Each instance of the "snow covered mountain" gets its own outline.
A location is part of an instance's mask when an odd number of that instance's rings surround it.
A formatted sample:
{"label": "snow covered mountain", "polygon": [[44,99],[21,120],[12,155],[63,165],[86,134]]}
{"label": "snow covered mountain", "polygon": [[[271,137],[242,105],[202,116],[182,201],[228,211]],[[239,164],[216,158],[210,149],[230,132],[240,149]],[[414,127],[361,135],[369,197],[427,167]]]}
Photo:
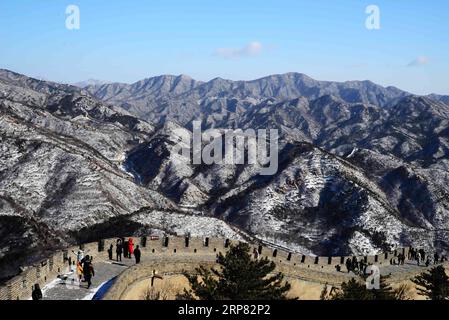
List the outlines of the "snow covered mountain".
{"label": "snow covered mountain", "polygon": [[447,248],[449,221],[449,195],[446,187],[449,177],[447,170],[433,169],[420,169],[391,155],[387,156],[364,149],[356,149],[345,157],[339,157],[309,143],[289,140],[282,140],[280,148],[279,171],[273,176],[260,176],[260,168],[248,165],[194,165],[177,153],[172,139],[181,132],[189,136],[189,131],[170,122],[162,128],[147,142],[139,146],[129,153],[125,166],[137,176],[137,181],[148,188],[164,194],[181,207],[194,208],[238,226],[257,238],[288,247],[303,252],[326,255],[339,255],[351,253],[366,254],[410,244],[432,247]]}
{"label": "snow covered mountain", "polygon": [[101,80],[91,79],[89,79],[87,80],[74,83],[72,84],[75,86],[81,88],[85,88],[89,86],[99,86],[104,85],[109,83],[109,82]]}
{"label": "snow covered mountain", "polygon": [[[187,77],[161,77],[146,79],[144,83],[158,83],[162,90],[150,91],[135,84],[115,87],[119,94],[108,91],[111,85],[87,89],[95,96],[122,106],[135,115],[165,125],[150,141],[138,147],[128,155],[127,165],[141,183],[166,195],[180,205],[199,207],[215,215],[236,224],[259,237],[271,237],[265,232],[274,232],[277,241],[298,245],[301,250],[324,254],[336,254],[379,250],[384,245],[405,245],[415,242],[442,248],[447,235],[449,211],[447,180],[449,153],[449,106],[444,103],[444,96],[417,97],[393,87],[384,88],[369,81],[351,81],[340,83],[314,80],[302,74],[289,73],[282,75],[275,75],[252,81],[231,81],[218,78],[205,83],[197,82]],[[286,188],[286,179],[269,181],[276,184],[266,191],[265,181],[249,168],[235,167],[192,167],[172,152],[169,131],[178,126],[190,128],[193,120],[201,120],[204,128],[278,128],[282,133],[284,162],[292,163],[277,174],[281,176],[301,164],[301,169],[318,174],[299,181],[321,181],[316,190],[318,203],[305,204],[314,196],[291,202],[280,196],[279,202],[296,217],[289,222],[298,229],[288,229],[284,223],[277,233],[272,225],[255,222],[257,214],[269,214],[266,210],[272,207],[261,200],[270,198],[272,189]],[[309,161],[304,163],[299,155],[294,156],[286,150],[306,141],[319,155],[316,159],[323,159],[325,153],[335,161]],[[337,210],[353,222],[365,214],[369,222],[387,218],[388,222],[379,222],[377,227],[369,229],[365,220],[352,229],[343,221],[332,220]],[[357,189],[339,195],[335,191],[343,188],[349,177],[358,175]],[[303,211],[312,212],[308,217],[316,220],[318,237],[307,236],[310,224]],[[361,187],[364,194],[376,195],[371,199],[362,201],[353,195]],[[295,182],[300,194],[307,194],[305,185]],[[320,170],[310,167],[310,163],[318,163]],[[320,218],[318,212],[330,220],[331,224]],[[363,239],[364,247],[352,239]],[[339,230],[334,237],[331,230]],[[108,93],[99,97],[98,92]],[[341,172],[348,165],[352,168]],[[149,167],[147,159],[153,159]],[[321,172],[334,172],[328,175]]]}
{"label": "snow covered mountain", "polygon": [[[340,83],[317,81],[301,74],[276,75],[253,81],[231,81],[218,78],[208,82],[196,81],[186,76],[164,76],[146,79],[131,85],[114,83],[82,88],[37,80],[5,70],[0,70],[0,261],[1,278],[17,272],[17,266],[26,263],[24,256],[34,259],[50,250],[66,244],[122,234],[158,232],[260,239],[301,252],[320,255],[369,254],[397,246],[413,245],[449,250],[449,105],[434,97],[418,97],[392,87],[384,88],[368,81]],[[192,121],[199,119],[205,128],[278,128],[281,134],[278,172],[272,176],[262,176],[260,165],[194,165],[178,153],[175,144],[182,138],[189,138]]]}
{"label": "snow covered mountain", "polygon": [[[150,224],[136,221],[133,214],[144,210],[149,215],[165,212],[184,215],[196,213],[182,211],[163,195],[134,183],[134,178],[121,167],[128,151],[145,141],[152,135],[154,128],[151,124],[133,117],[117,108],[110,108],[74,87],[44,82],[2,70],[0,76],[0,200],[0,278],[16,273],[18,266],[27,264],[29,260],[36,259],[49,250],[82,240],[92,240],[105,236],[108,231],[110,236],[125,235],[156,228],[160,224],[157,219]],[[215,219],[209,219],[210,228],[231,236],[237,236],[229,227]],[[114,229],[109,228],[98,234],[95,228],[107,225],[115,220]],[[179,225],[173,223],[165,231],[174,232]],[[198,235],[208,231],[203,228],[198,228]]]}
{"label": "snow covered mountain", "polygon": [[94,96],[106,102],[120,106],[139,117],[153,122],[162,124],[167,120],[173,120],[183,125],[189,124],[192,120],[200,118],[211,127],[223,120],[231,120],[238,117],[247,107],[264,102],[279,102],[300,97],[315,99],[325,95],[333,95],[349,103],[368,103],[382,106],[395,99],[404,97],[410,94],[393,87],[384,88],[369,81],[350,81],[342,83],[315,80],[303,74],[297,73],[289,73],[281,75],[274,75],[251,81],[234,81],[217,78],[207,82],[196,81],[187,76],[161,76],[147,79],[131,84],[123,84],[115,83],[98,86],[90,86],[85,88]]}

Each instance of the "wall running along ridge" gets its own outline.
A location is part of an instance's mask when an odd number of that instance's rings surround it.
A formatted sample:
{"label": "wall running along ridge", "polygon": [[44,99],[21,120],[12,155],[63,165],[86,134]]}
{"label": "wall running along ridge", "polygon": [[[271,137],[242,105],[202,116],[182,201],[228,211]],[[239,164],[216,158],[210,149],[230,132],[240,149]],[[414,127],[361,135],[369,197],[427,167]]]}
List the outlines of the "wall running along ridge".
{"label": "wall running along ridge", "polygon": [[[169,274],[181,274],[185,271],[192,272],[200,265],[214,265],[216,256],[219,252],[224,253],[228,250],[229,246],[239,242],[229,239],[205,238],[166,237],[153,240],[149,237],[139,237],[139,241],[135,241],[135,245],[140,245],[143,257],[150,260],[129,268],[120,274],[114,284],[105,295],[103,299],[119,299],[132,283],[150,277],[155,269],[160,275]],[[94,258],[94,262],[108,260],[107,251],[110,245],[114,244],[114,257],[117,237],[71,247],[61,251],[57,251],[54,255],[32,266],[26,267],[22,273],[7,281],[0,286],[0,300],[17,300],[30,299],[34,284],[38,283],[42,288],[60,275],[69,271],[69,261],[73,261],[75,257],[71,250],[76,252],[80,249]],[[298,279],[332,285],[338,285],[352,277],[347,274],[335,272],[335,266],[339,264],[344,270],[344,262],[353,256],[337,257],[312,257],[286,251],[282,249],[275,249],[262,245],[250,244],[252,251],[254,247],[261,253],[261,257],[267,257],[276,263],[278,271],[283,272],[286,279]],[[407,255],[409,248],[402,248],[394,251],[372,256],[357,256],[358,260],[365,259],[369,263],[375,263],[376,265],[389,264],[390,259],[400,253]],[[404,275],[405,280],[408,275]]]}

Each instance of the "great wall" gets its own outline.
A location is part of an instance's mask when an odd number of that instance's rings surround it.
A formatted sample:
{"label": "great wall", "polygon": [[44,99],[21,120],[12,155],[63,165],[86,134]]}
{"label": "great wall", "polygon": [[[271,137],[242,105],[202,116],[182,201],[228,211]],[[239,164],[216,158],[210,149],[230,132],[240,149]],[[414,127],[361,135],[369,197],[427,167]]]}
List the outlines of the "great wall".
{"label": "great wall", "polygon": [[[54,283],[63,275],[68,274],[75,257],[72,251],[76,252],[80,249],[94,258],[94,264],[100,277],[97,281],[103,283],[112,282],[101,298],[106,299],[122,299],[127,290],[136,282],[149,278],[156,273],[161,276],[181,274],[185,271],[192,272],[200,265],[214,266],[218,252],[226,252],[231,244],[237,242],[229,239],[207,238],[167,237],[161,238],[141,237],[134,243],[140,245],[142,253],[142,262],[136,266],[133,259],[126,259],[122,262],[109,261],[107,251],[111,244],[115,247],[117,238],[100,240],[98,242],[83,244],[58,251],[50,257],[35,265],[24,268],[22,272],[2,285],[0,289],[0,300],[19,300],[30,299],[34,284],[39,284],[41,288],[51,287],[52,293],[47,295],[49,299],[73,299],[86,298],[71,290],[66,290],[67,286],[61,286],[54,288],[49,284]],[[327,284],[338,287],[342,282],[347,281],[355,275],[337,271],[335,267],[340,264],[344,271],[344,261],[353,256],[345,257],[313,257],[290,252],[282,249],[268,247],[263,245],[251,244],[251,250],[256,249],[262,257],[267,257],[276,263],[277,270],[284,273],[286,280],[291,281],[300,280],[322,285]],[[391,274],[389,281],[393,283],[407,280],[424,271],[426,267],[419,267],[411,263],[404,266],[396,266],[390,265],[390,259],[401,253],[407,255],[409,248],[402,248],[374,256],[357,256],[358,260],[363,259],[368,263],[376,264],[381,270],[381,274]]]}

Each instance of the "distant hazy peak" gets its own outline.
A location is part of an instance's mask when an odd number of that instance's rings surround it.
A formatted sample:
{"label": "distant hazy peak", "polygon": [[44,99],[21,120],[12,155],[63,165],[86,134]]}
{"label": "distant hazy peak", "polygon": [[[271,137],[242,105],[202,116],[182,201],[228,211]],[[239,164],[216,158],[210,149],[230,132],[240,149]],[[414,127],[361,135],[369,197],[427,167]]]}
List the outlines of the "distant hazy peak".
{"label": "distant hazy peak", "polygon": [[72,84],[75,86],[83,89],[89,86],[99,86],[110,83],[106,81],[94,79],[88,79],[88,80],[77,82]]}

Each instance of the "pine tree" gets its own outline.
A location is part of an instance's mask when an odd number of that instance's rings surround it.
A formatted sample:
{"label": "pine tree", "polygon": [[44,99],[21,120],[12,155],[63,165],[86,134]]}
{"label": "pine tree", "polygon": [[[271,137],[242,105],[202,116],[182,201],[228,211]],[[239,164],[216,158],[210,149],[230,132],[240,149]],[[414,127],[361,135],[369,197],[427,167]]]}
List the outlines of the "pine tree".
{"label": "pine tree", "polygon": [[340,289],[331,294],[326,294],[323,289],[321,296],[321,300],[404,300],[408,299],[406,289],[405,287],[401,287],[397,289],[393,289],[387,281],[389,277],[387,276],[381,276],[380,279],[379,289],[367,289],[363,278],[358,281],[354,277],[347,282],[343,282]]}
{"label": "pine tree", "polygon": [[398,300],[397,297],[397,291],[393,289],[389,283],[387,281],[389,277],[390,276],[380,276],[380,278],[379,289],[375,289],[369,290],[370,292],[373,296],[374,300]]}
{"label": "pine tree", "polygon": [[225,255],[219,254],[217,261],[220,266],[218,269],[214,268],[209,269],[202,267],[196,269],[197,274],[193,275],[185,274],[192,288],[189,291],[185,290],[183,295],[177,297],[181,299],[220,300],[265,300],[286,299],[286,295],[292,286],[289,283],[284,281],[284,277],[282,273],[273,273],[276,266],[274,262],[270,261],[266,257],[262,259],[252,259],[250,252],[250,246],[244,243],[240,243],[235,246],[231,246],[230,250]]}
{"label": "pine tree", "polygon": [[340,289],[336,291],[336,292],[329,296],[328,300],[374,300],[371,292],[367,290],[365,284],[353,278],[347,282],[343,282]]}
{"label": "pine tree", "polygon": [[415,277],[412,281],[418,286],[417,288],[418,294],[426,297],[431,300],[449,300],[449,278],[446,273],[444,267],[440,265],[431,269],[430,271],[421,274]]}

